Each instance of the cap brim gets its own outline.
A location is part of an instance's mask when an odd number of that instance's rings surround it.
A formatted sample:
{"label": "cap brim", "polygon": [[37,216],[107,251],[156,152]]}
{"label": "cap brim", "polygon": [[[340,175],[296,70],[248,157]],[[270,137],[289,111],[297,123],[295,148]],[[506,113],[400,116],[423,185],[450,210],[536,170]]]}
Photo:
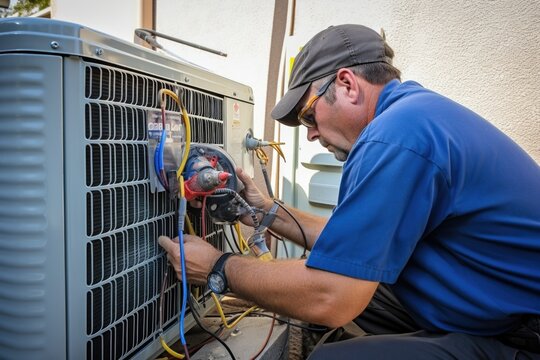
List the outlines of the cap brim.
{"label": "cap brim", "polygon": [[293,89],[289,89],[286,93],[274,107],[271,113],[271,117],[276,120],[285,125],[290,126],[299,126],[300,124],[297,117],[297,112],[295,108],[306,92],[309,88],[311,84],[309,81],[308,83],[304,84]]}

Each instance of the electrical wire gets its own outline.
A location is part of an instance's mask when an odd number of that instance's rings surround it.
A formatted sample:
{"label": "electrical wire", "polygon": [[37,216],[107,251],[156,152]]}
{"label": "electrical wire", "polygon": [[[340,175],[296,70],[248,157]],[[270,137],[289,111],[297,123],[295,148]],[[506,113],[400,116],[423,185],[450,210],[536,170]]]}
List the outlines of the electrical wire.
{"label": "electrical wire", "polygon": [[167,136],[166,123],[165,106],[165,102],[161,100],[161,118],[162,130],[161,134],[160,139],[156,147],[154,158],[154,169],[159,181],[163,187],[167,192],[170,192],[168,181],[165,173],[164,166],[164,150]]}
{"label": "electrical wire", "polygon": [[201,237],[205,242],[206,240],[206,220],[205,216],[206,208],[206,204],[207,196],[203,196],[201,212],[201,220],[202,232]]}
{"label": "electrical wire", "polygon": [[[312,332],[321,333],[327,332],[329,329],[326,327],[313,327],[299,324],[291,322],[291,321],[288,317],[287,320],[281,319],[276,317],[276,320],[278,323],[285,324]],[[261,312],[254,312],[249,316],[254,317],[258,316],[263,317],[270,317],[273,315],[269,315]]]}
{"label": "electrical wire", "polygon": [[261,170],[263,174],[263,179],[264,179],[268,194],[270,198],[274,198],[274,195],[270,180],[266,167],[266,165],[262,164],[261,165]]}
{"label": "electrical wire", "polygon": [[167,192],[174,190],[170,188],[164,166],[164,153],[167,134],[166,133],[166,100],[167,96],[172,98],[177,104],[180,110],[181,116],[184,123],[185,135],[186,141],[183,155],[179,166],[176,171],[177,179],[181,176],[189,155],[189,150],[191,143],[191,130],[189,118],[187,111],[183,103],[176,93],[168,89],[160,89],[158,92],[158,96],[160,100],[161,115],[162,131],[159,143],[157,145],[154,157],[154,167],[158,179]]}
{"label": "electrical wire", "polygon": [[288,248],[284,239],[282,239],[281,242],[282,245],[285,253],[285,257],[288,259],[290,257],[289,253]]}
{"label": "electrical wire", "polygon": [[168,271],[166,267],[165,269],[160,293],[159,312],[159,330],[160,342],[163,348],[167,353],[175,358],[180,359],[184,359],[185,356],[176,352],[169,347],[165,341],[163,337],[163,333],[164,313],[163,309],[164,295],[166,285],[168,276]]}
{"label": "electrical wire", "polygon": [[[230,250],[233,252],[238,253],[240,253],[240,251],[237,246],[237,244],[233,241],[232,243],[231,240],[230,241],[229,236],[226,234],[224,234],[224,237]],[[233,242],[235,245],[235,247],[232,246]]]}
{"label": "electrical wire", "polygon": [[293,220],[297,225],[302,235],[302,236],[304,243],[304,247],[303,252],[301,256],[301,258],[305,259],[307,255],[307,249],[308,247],[307,238],[303,229],[303,228],[294,215],[280,202],[276,200],[273,201],[288,214]]}
{"label": "electrical wire", "polygon": [[[233,322],[229,324],[225,316],[223,309],[219,300],[217,296],[213,293],[211,293],[211,296],[214,301],[217,310],[219,314],[222,321],[223,326],[228,329],[235,328],[237,324],[247,316],[254,311],[258,309],[258,306],[253,306],[238,316]],[[276,314],[274,313],[269,333],[262,346],[258,351],[251,359],[256,359],[264,349],[267,345],[271,337],[273,330],[276,318],[275,319]]]}
{"label": "electrical wire", "polygon": [[281,236],[277,234],[273,231],[271,229],[267,229],[268,233],[275,238],[280,241],[281,241],[282,246],[283,246],[286,258],[289,258],[289,254],[287,245],[286,244],[285,239]]}
{"label": "electrical wire", "polygon": [[184,243],[183,239],[184,225],[185,218],[187,214],[186,207],[184,180],[182,175],[189,153],[191,142],[191,136],[190,121],[185,107],[179,97],[171,91],[165,89],[164,94],[171,96],[176,101],[180,108],[182,113],[182,118],[185,126],[186,138],[186,143],[183,156],[180,165],[177,170],[177,179],[179,183],[180,196],[180,202],[179,206],[182,211],[180,212],[178,217],[179,227],[178,231],[179,235],[179,242],[180,258],[182,273],[182,306],[180,320],[180,336],[187,360],[189,360],[189,352],[187,347],[187,343],[184,330],[185,314],[187,310],[187,304],[189,296],[188,292],[186,271],[185,260]]}
{"label": "electrical wire", "polygon": [[[180,359],[184,359],[185,357],[184,355],[179,353],[175,351],[167,345],[163,338],[160,338],[160,342],[162,346],[168,354],[175,358]],[[216,339],[212,336],[209,336],[209,337],[197,344],[189,348],[189,353],[194,353],[207,344]],[[215,333],[216,336],[220,336],[224,329],[224,327],[220,326],[218,330]],[[164,360],[165,360],[169,358],[165,357]]]}
{"label": "electrical wire", "polygon": [[[179,227],[178,231],[179,237],[179,245],[180,257],[182,284],[182,299],[180,315],[179,324],[180,338],[181,342],[184,347],[185,353],[186,358],[189,359],[189,353],[187,347],[187,342],[185,338],[185,330],[184,328],[185,316],[187,309],[188,293],[187,284],[187,280],[185,262],[184,242],[183,235],[183,230],[180,226],[180,219],[179,222]],[[179,219],[183,218],[185,215],[180,215]],[[182,197],[180,201],[185,200],[186,199]]]}
{"label": "electrical wire", "polygon": [[255,152],[259,160],[261,166],[261,170],[263,174],[263,179],[264,179],[268,194],[271,198],[274,198],[273,190],[272,189],[269,176],[267,171],[266,166],[269,160],[269,158],[262,148],[260,147],[255,149]]}
{"label": "electrical wire", "polygon": [[[226,239],[230,249],[239,253],[243,253],[242,252],[240,249],[239,244],[235,235],[235,233],[236,229],[235,229],[234,225],[230,224],[229,227],[230,233],[232,237],[232,244],[230,242],[227,234],[225,236]],[[233,244],[234,244],[234,248],[232,245]]]}
{"label": "electrical wire", "polygon": [[[184,348],[185,355],[178,354],[168,347],[162,335],[163,313],[162,305],[163,295],[163,287],[160,295],[161,327],[160,342],[163,347],[168,353],[177,358],[183,358],[184,356],[189,360],[189,353],[185,336],[184,325],[187,308],[188,297],[187,280],[185,268],[185,259],[183,235],[184,229],[184,218],[187,217],[184,184],[182,173],[188,158],[191,141],[191,134],[190,121],[186,109],[178,95],[167,89],[160,89],[158,95],[160,100],[162,127],[162,133],[154,157],[154,163],[156,174],[160,182],[167,192],[171,193],[173,189],[170,188],[164,165],[163,157],[166,139],[166,97],[169,96],[176,102],[180,109],[185,128],[186,141],[182,158],[180,165],[176,171],[177,178],[180,193],[178,209],[178,235],[179,241],[180,263],[182,274],[182,295],[181,308],[179,316],[179,334],[181,342]],[[166,281],[166,274],[163,279]]]}
{"label": "electrical wire", "polygon": [[176,93],[170,90],[166,89],[160,89],[158,95],[160,96],[162,109],[166,108],[165,107],[165,96],[169,96],[176,102],[180,109],[185,128],[185,134],[186,140],[185,149],[180,165],[177,170],[177,178],[179,179],[182,174],[184,168],[188,158],[189,154],[189,149],[191,145],[191,128],[188,114],[186,109],[183,103]]}
{"label": "electrical wire", "polygon": [[[257,310],[257,306],[254,306],[244,312],[231,323],[228,323],[219,300],[217,296],[213,293],[210,293],[225,328],[230,329],[234,328],[238,323],[252,312]],[[267,345],[269,340],[271,337],[276,319],[276,315],[274,314],[270,330],[268,335],[263,345],[259,350],[256,355],[251,358],[255,359],[262,352]],[[205,236],[205,220],[204,213],[206,209],[206,197],[203,197],[202,212],[203,240]],[[193,306],[191,297],[189,297],[190,306],[191,306],[194,317],[201,328],[207,332],[210,333],[200,322]],[[227,349],[227,351],[230,351],[226,344],[216,335],[212,333]],[[237,232],[239,239],[243,239],[239,227],[239,223],[234,225],[238,225]],[[188,217],[185,217],[191,232],[193,230],[191,223]],[[184,347],[187,357],[189,352],[186,346]],[[185,273],[185,266],[182,270],[183,277]],[[183,290],[183,295],[188,292]],[[180,322],[183,324],[183,318]],[[183,239],[179,241],[183,243]],[[240,240],[239,244],[243,244]],[[181,331],[183,335],[183,328]],[[180,230],[178,234],[181,234]],[[181,263],[182,261],[182,255],[181,257]],[[234,233],[232,233],[234,238]],[[232,355],[232,350],[230,354]]]}
{"label": "electrical wire", "polygon": [[216,295],[215,295],[212,291],[211,296],[214,301],[217,310],[224,326],[228,329],[234,328],[240,321],[252,312],[258,308],[257,306],[253,306],[244,312],[235,320],[230,324],[228,323],[223,310],[220,302]]}
{"label": "electrical wire", "polygon": [[235,229],[238,236],[238,242],[241,252],[244,253],[248,251],[249,251],[249,247],[244,237],[243,236],[240,225],[239,223],[235,223],[234,226]]}
{"label": "electrical wire", "polygon": [[261,169],[267,190],[268,194],[271,198],[274,198],[274,194],[271,186],[271,182],[266,167],[269,161],[269,157],[263,149],[263,146],[269,146],[273,148],[278,154],[285,162],[285,157],[280,145],[285,144],[280,142],[268,141],[264,141],[256,139],[250,136],[249,140],[250,144],[248,145],[248,149],[253,150],[258,158],[261,166]]}
{"label": "electrical wire", "polygon": [[267,346],[273,332],[274,327],[276,318],[276,314],[274,312],[269,332],[263,344],[255,355],[250,358],[251,360],[255,360],[262,352],[266,347]]}
{"label": "electrical wire", "polygon": [[[223,345],[233,360],[235,358],[231,350],[224,341],[220,339],[217,335],[207,329],[201,322],[199,318],[199,314],[197,313],[195,308],[194,308],[191,296],[187,298],[193,314],[193,316],[197,324],[202,330],[206,332],[215,339]],[[186,216],[186,221],[188,224],[188,229],[190,229],[190,234],[195,235],[193,227],[189,218]],[[203,216],[206,204],[206,197],[203,197],[202,214],[203,218],[205,217]],[[204,219],[202,220],[203,226],[204,230]],[[215,294],[211,293],[211,295],[215,297]],[[203,240],[205,235],[203,231]]]}
{"label": "electrical wire", "polygon": [[[184,180],[180,170],[182,170],[186,162],[182,162],[177,173],[179,184],[180,196],[179,200],[178,229],[180,260],[182,276],[182,299],[179,323],[180,338],[183,346],[186,358],[189,360],[189,352],[187,346],[187,342],[185,338],[185,331],[184,327],[185,319],[185,315],[187,310],[188,294],[187,279],[185,262],[184,239],[183,240],[185,218],[187,214],[186,209],[187,204],[185,196]],[[188,146],[187,145],[185,153],[187,153]],[[190,122],[188,118],[186,122]]]}
{"label": "electrical wire", "polygon": [[[221,317],[224,326],[228,329],[230,329],[237,325],[242,319],[258,307],[254,306],[249,309],[231,324],[228,323],[226,319],[220,302],[217,296],[212,292],[211,296]],[[202,239],[205,240],[205,220],[204,213],[206,209],[206,201],[207,197],[204,195],[202,203],[202,227],[203,231],[202,235]]]}
{"label": "electrical wire", "polygon": [[193,301],[192,300],[189,296],[188,301],[194,318],[197,324],[200,328],[211,336],[219,342],[226,350],[229,354],[231,358],[231,359],[235,360],[236,359],[232,351],[228,345],[218,336],[212,332],[207,328],[203,325],[195,308],[193,305]]}
{"label": "electrical wire", "polygon": [[[276,321],[281,324],[285,324],[302,329],[313,332],[325,332],[329,330],[327,327],[312,327],[291,322],[288,317],[287,320],[276,317]],[[249,314],[248,317],[272,317],[272,315],[269,315],[261,311],[263,309],[259,309],[259,311],[254,311]],[[230,312],[224,315],[227,316],[232,316],[241,314],[241,312]],[[218,315],[207,315],[210,317],[218,317]]]}
{"label": "electrical wire", "polygon": [[[230,324],[228,323],[223,310],[220,302],[217,296],[213,292],[210,294],[215,304],[217,310],[220,315],[224,328],[230,329],[234,328],[242,319],[248,315],[253,311],[257,309],[257,306],[253,306],[247,310],[242,314],[234,321]],[[206,201],[207,197],[205,195],[203,198],[201,212],[202,210],[202,239],[205,240],[206,233],[205,230],[205,216],[204,216],[206,209]],[[243,240],[247,249],[247,244],[243,238],[240,231],[238,223],[234,225],[238,225],[237,231],[239,238]],[[242,241],[239,242],[242,244]]]}
{"label": "electrical wire", "polygon": [[[190,347],[190,353],[194,353],[207,344],[213,341],[215,341],[215,338],[211,336],[208,337],[208,338],[204,340],[197,344]],[[213,333],[217,336],[221,336],[224,330],[224,328],[223,326],[219,326],[218,330],[217,330]]]}

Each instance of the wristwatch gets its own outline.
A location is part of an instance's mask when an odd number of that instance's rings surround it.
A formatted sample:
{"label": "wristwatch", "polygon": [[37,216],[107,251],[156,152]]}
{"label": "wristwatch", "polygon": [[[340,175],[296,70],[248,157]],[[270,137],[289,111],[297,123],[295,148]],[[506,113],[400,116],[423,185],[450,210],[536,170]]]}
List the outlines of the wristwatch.
{"label": "wristwatch", "polygon": [[213,267],[207,278],[207,285],[211,291],[217,294],[223,294],[228,291],[228,284],[224,269],[226,261],[231,256],[235,254],[231,252],[228,252],[221,255]]}

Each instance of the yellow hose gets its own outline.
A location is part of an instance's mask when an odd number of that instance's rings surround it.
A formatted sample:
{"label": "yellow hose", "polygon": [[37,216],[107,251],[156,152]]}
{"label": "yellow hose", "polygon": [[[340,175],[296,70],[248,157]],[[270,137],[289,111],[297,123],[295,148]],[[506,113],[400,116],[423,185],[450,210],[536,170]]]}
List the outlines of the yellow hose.
{"label": "yellow hose", "polygon": [[184,359],[185,356],[182,354],[176,352],[167,345],[167,344],[161,336],[160,338],[160,342],[162,346],[168,354],[178,359]]}
{"label": "yellow hose", "polygon": [[184,105],[179,97],[173,91],[166,89],[160,89],[158,94],[161,100],[161,106],[164,107],[165,101],[165,96],[169,96],[176,102],[179,107],[181,111],[182,119],[184,123],[185,127],[186,142],[184,151],[182,159],[177,171],[177,177],[179,181],[185,166],[189,153],[191,142],[191,135],[190,120]]}

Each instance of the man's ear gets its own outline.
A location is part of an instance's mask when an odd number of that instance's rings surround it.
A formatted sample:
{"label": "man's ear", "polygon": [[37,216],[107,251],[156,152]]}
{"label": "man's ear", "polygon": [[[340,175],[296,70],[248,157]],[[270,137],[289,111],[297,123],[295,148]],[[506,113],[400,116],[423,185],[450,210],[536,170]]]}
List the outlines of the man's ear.
{"label": "man's ear", "polygon": [[336,88],[339,88],[343,95],[352,102],[356,103],[363,100],[363,90],[360,85],[357,77],[351,69],[347,68],[342,68],[338,70],[335,82],[336,82]]}

